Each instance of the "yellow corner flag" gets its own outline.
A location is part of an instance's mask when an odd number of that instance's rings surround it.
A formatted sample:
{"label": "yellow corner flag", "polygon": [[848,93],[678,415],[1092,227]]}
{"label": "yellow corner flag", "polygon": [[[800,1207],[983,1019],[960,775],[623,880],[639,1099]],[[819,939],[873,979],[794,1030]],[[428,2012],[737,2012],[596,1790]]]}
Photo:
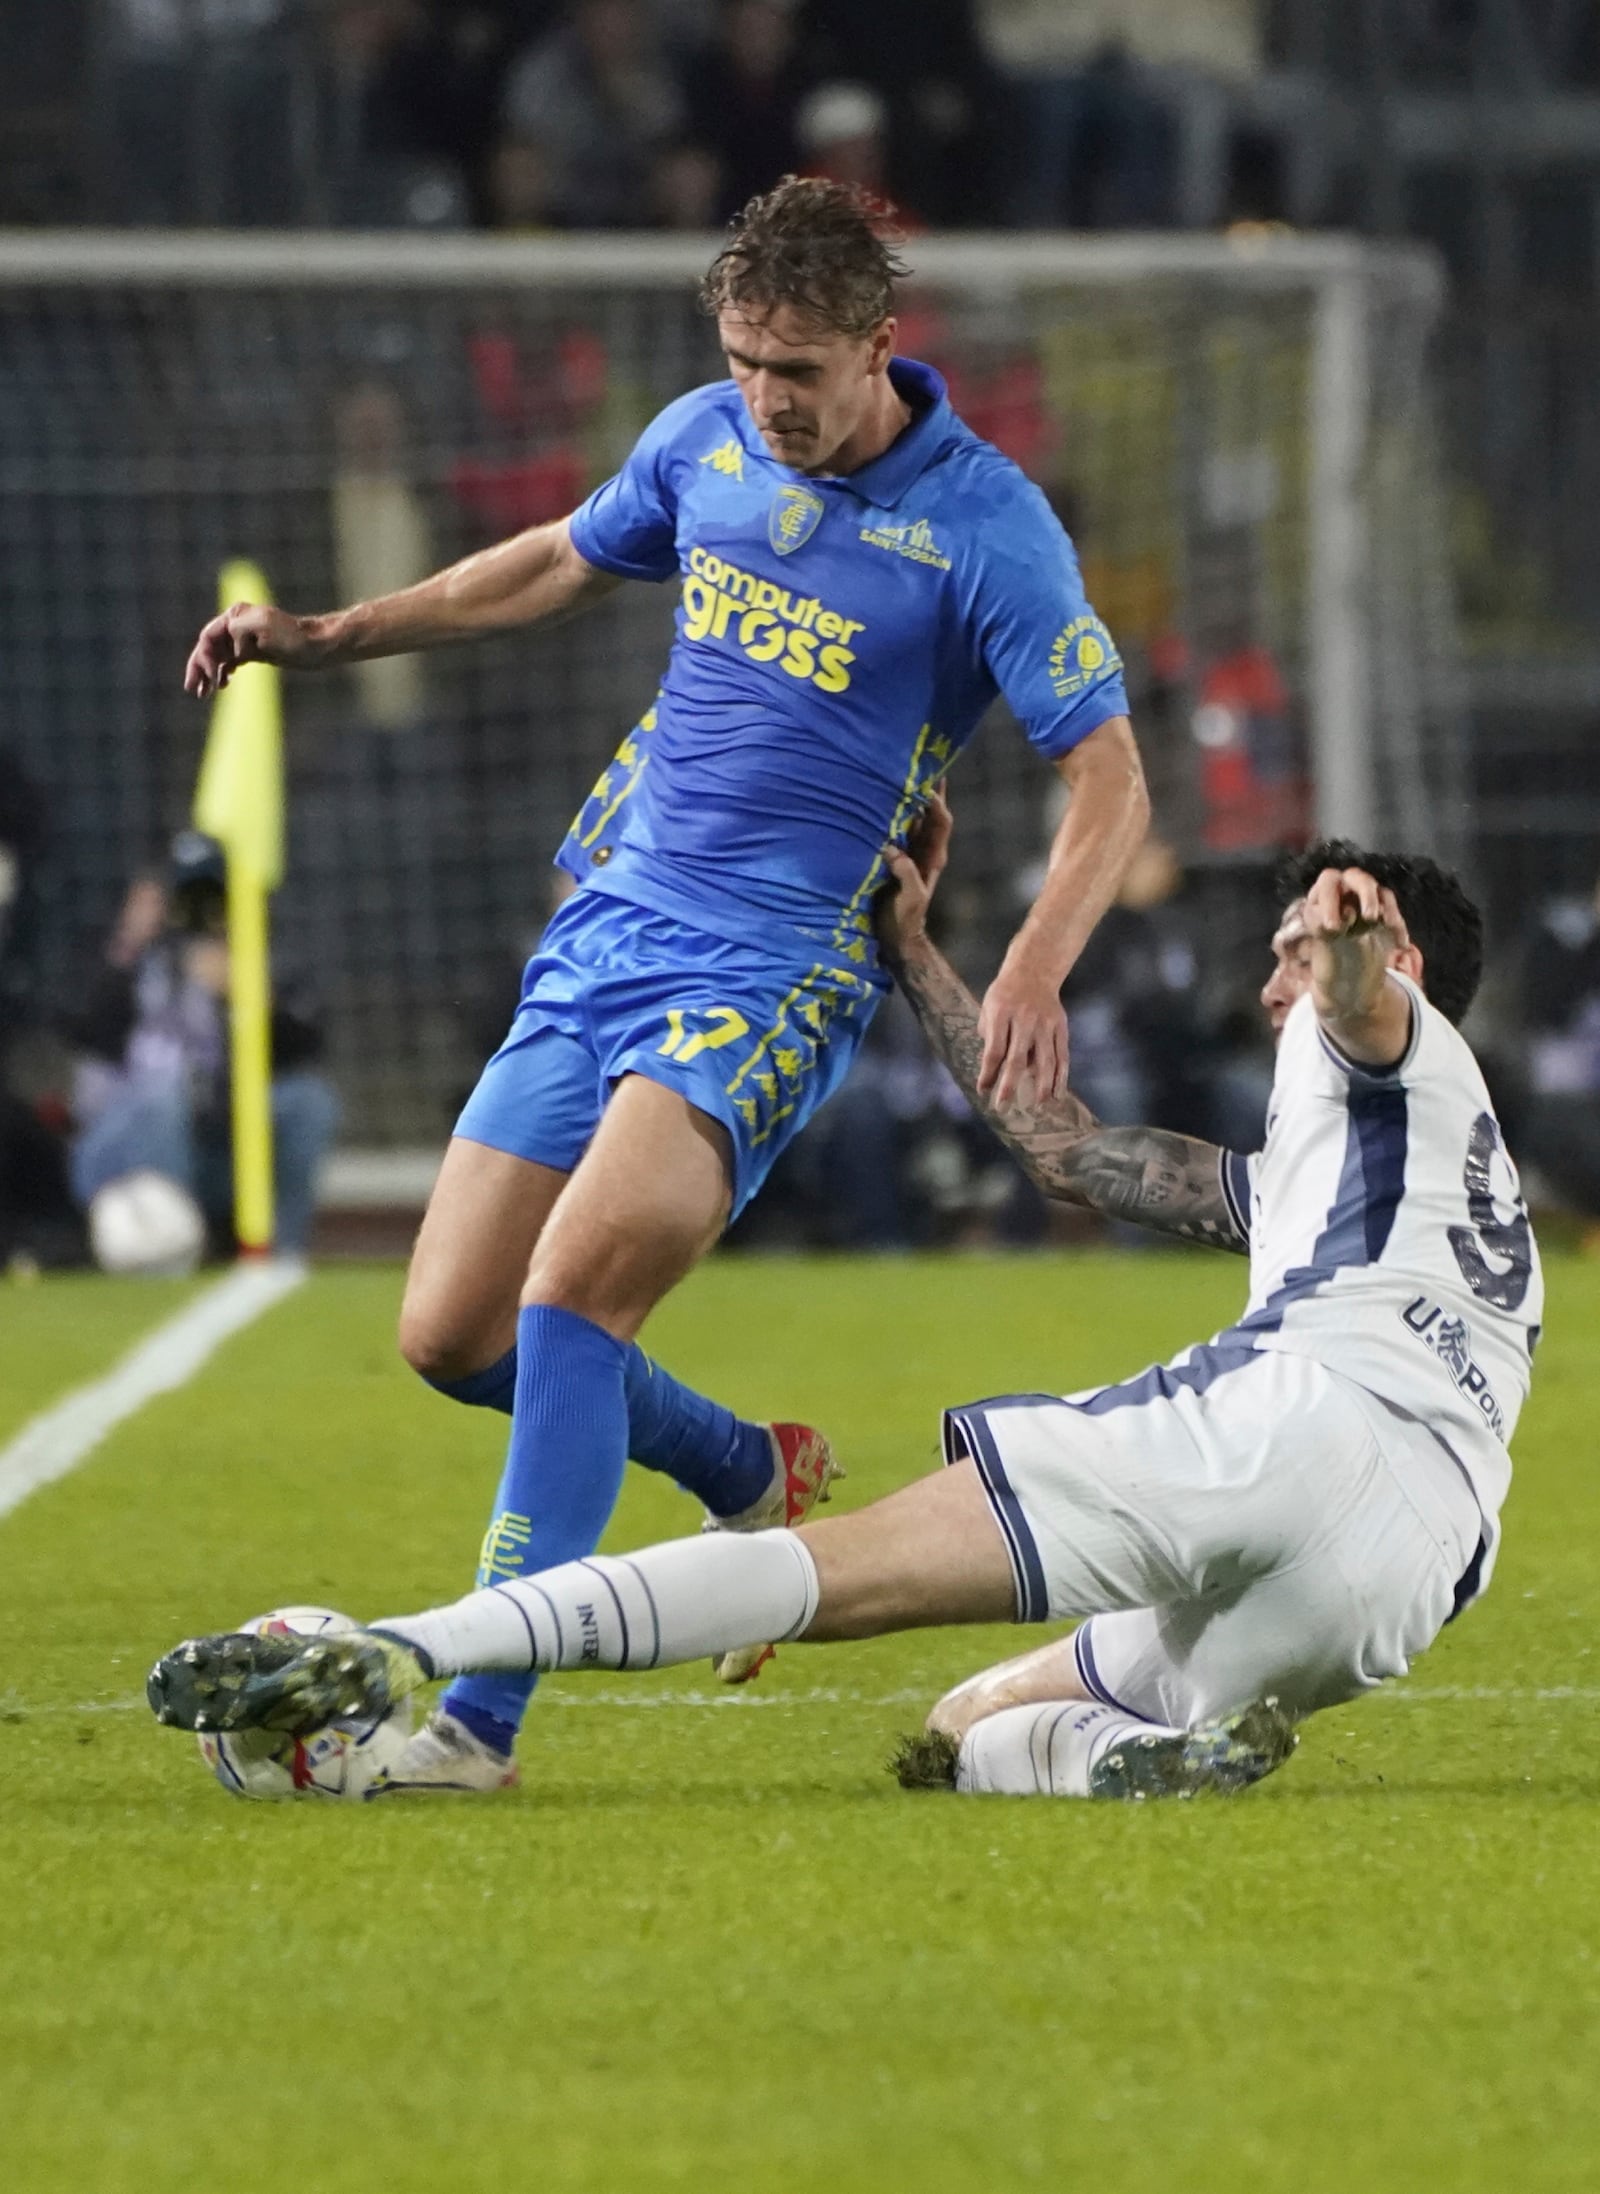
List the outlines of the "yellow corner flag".
{"label": "yellow corner flag", "polygon": [[[267,899],[283,872],[283,788],[280,672],[273,666],[250,665],[237,672],[215,701],[194,802],[194,825],[221,842],[227,856],[227,909],[231,1036],[235,1230],[242,1253],[260,1255],[271,1249],[274,1233],[270,1034],[270,986]],[[271,603],[271,594],[258,567],[236,560],[220,573],[219,606]]]}

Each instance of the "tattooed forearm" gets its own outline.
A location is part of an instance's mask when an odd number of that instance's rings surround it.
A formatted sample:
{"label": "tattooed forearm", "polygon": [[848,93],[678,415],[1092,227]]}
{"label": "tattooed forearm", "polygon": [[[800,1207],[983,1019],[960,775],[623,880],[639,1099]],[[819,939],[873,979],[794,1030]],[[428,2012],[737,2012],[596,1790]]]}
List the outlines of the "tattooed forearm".
{"label": "tattooed forearm", "polygon": [[[929,1041],[977,1112],[1010,1144],[1018,1124],[1041,1116],[1020,1102],[1009,1107],[1003,1116],[976,1088],[983,1047],[978,1031],[978,1004],[939,950],[923,937],[909,953],[889,960],[901,988],[910,1002]],[[1080,1135],[1097,1125],[1092,1112],[1068,1091],[1049,1111],[1051,1125],[1059,1135]]]}
{"label": "tattooed forearm", "polygon": [[1034,1162],[1016,1145],[1030,1175],[1044,1192],[1085,1204],[1108,1217],[1126,1220],[1185,1239],[1242,1253],[1249,1248],[1232,1217],[1222,1191],[1219,1148],[1203,1141],[1148,1127],[1096,1128],[1065,1152],[1056,1166]]}
{"label": "tattooed forearm", "polygon": [[923,940],[892,964],[928,1038],[975,1109],[1016,1157],[1043,1194],[1181,1238],[1235,1251],[1248,1249],[1223,1196],[1218,1148],[1206,1142],[1147,1127],[1104,1128],[1071,1092],[1045,1104],[1016,1102],[1002,1112],[976,1090],[981,1051],[977,1002],[934,946]]}

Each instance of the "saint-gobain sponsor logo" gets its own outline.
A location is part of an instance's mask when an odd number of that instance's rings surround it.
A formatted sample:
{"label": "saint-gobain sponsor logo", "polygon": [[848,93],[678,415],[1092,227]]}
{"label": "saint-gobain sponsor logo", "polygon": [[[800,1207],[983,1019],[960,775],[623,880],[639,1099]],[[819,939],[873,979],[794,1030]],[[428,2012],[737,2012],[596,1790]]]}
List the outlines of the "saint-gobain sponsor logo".
{"label": "saint-gobain sponsor logo", "polygon": [[862,528],[859,537],[862,542],[943,571],[952,569],[951,560],[938,543],[927,520],[918,519],[898,524],[887,523]]}

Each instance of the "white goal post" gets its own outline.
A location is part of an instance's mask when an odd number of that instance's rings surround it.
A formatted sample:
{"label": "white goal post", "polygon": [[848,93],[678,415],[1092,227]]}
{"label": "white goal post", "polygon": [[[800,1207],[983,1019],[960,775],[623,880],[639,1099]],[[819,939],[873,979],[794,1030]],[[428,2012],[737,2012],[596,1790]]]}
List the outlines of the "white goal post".
{"label": "white goal post", "polygon": [[[56,891],[74,950],[105,917],[127,869],[179,815],[201,729],[175,674],[226,555],[254,556],[290,607],[325,607],[344,582],[398,580],[576,498],[613,466],[653,410],[718,366],[692,293],[718,238],[73,232],[0,235],[0,721],[59,816]],[[980,236],[913,239],[904,346],[949,370],[957,407],[1042,479],[1078,540],[1091,596],[1123,645],[1162,824],[1192,866],[1260,860],[1298,827],[1457,851],[1463,822],[1459,685],[1426,357],[1443,290],[1436,261],[1416,248],[1254,233],[1235,238]],[[544,910],[540,874],[565,816],[648,695],[667,637],[659,590],[626,590],[617,607],[522,649],[506,644],[381,677],[290,685],[292,905],[333,978],[336,1057],[359,1143],[429,1141],[470,1076],[493,1010],[476,1025],[463,971],[513,953]],[[1004,922],[1039,843],[1043,786],[1021,743],[987,732],[957,781],[969,870]]]}

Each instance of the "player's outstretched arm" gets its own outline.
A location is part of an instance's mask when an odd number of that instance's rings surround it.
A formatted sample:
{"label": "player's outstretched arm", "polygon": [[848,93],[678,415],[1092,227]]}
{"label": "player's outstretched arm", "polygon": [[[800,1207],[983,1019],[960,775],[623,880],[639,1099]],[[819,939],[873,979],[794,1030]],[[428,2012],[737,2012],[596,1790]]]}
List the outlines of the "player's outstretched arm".
{"label": "player's outstretched arm", "polygon": [[459,642],[569,615],[622,583],[583,560],[572,541],[567,519],[527,530],[463,560],[402,591],[323,615],[297,616],[276,607],[235,604],[203,626],[185,669],[185,691],[204,700],[222,689],[239,666],[256,660],[296,669],[315,669]]}
{"label": "player's outstretched arm", "polygon": [[1402,985],[1388,981],[1388,968],[1397,964],[1418,975],[1421,963],[1409,966],[1416,954],[1393,892],[1362,869],[1322,870],[1305,899],[1303,919],[1311,945],[1311,995],[1317,1016],[1326,1033],[1345,1055],[1363,1065],[1389,1067],[1399,1063],[1411,1038],[1411,1002]]}
{"label": "player's outstretched arm", "polygon": [[983,1044],[979,1090],[1009,1106],[1026,1076],[1046,1095],[1065,1091],[1068,1067],[1067,1022],[1060,1003],[1060,989],[1114,895],[1149,825],[1150,807],[1137,745],[1126,715],[1107,719],[1055,764],[1071,793],[1070,803],[1051,847],[1045,880],[982,1003],[980,1021]]}
{"label": "player's outstretched arm", "polygon": [[1045,1195],[1180,1238],[1240,1252],[1249,1247],[1234,1220],[1221,1186],[1222,1153],[1214,1144],[1149,1127],[1105,1128],[1071,1091],[1037,1099],[1030,1083],[1004,1106],[979,1086],[984,1049],[978,1002],[925,932],[926,909],[947,856],[951,815],[941,795],[935,794],[906,851],[885,849],[894,884],[879,903],[878,930],[882,951],[934,1048],[974,1107]]}

